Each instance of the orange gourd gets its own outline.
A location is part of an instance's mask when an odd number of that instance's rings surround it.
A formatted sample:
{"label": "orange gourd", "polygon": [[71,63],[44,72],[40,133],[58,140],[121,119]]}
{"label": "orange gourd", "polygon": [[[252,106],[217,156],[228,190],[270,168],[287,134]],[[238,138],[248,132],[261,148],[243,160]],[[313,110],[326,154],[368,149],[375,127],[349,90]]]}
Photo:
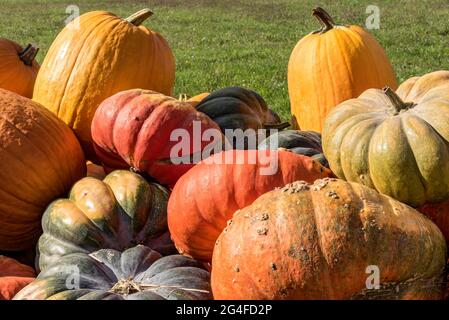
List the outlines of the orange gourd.
{"label": "orange gourd", "polygon": [[34,270],[31,267],[24,265],[13,259],[5,256],[0,255],[0,300],[11,300],[20,290],[33,281],[36,275]]}

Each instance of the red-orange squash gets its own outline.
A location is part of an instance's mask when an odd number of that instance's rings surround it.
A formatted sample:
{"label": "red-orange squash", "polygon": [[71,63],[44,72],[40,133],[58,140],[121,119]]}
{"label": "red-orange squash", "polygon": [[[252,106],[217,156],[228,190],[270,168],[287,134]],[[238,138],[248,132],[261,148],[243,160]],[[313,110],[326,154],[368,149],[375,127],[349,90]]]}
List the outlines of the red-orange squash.
{"label": "red-orange squash", "polygon": [[[139,172],[145,172],[162,184],[173,186],[182,175],[194,166],[192,156],[201,152],[211,142],[207,141],[199,141],[204,131],[208,129],[215,129],[219,134],[219,127],[207,116],[197,111],[188,103],[152,91],[136,89],[121,92],[105,100],[96,111],[92,124],[92,136],[96,152],[106,169],[120,169],[132,167]],[[188,140],[170,139],[175,130],[180,130],[185,133]],[[197,136],[194,132],[195,126],[200,129]],[[186,147],[178,150],[180,143]],[[221,139],[215,143],[222,143]],[[172,157],[172,150],[176,157]],[[175,152],[171,148],[176,148]],[[181,163],[180,158],[184,159]]]}
{"label": "red-orange squash", "polygon": [[449,244],[449,200],[438,203],[428,203],[418,208],[418,210],[432,220],[440,229],[445,237],[447,243]]}
{"label": "red-orange squash", "polygon": [[335,179],[321,179],[312,185],[302,182],[296,182],[261,196],[251,205],[235,213],[233,218],[218,239],[213,253],[212,272],[212,287],[214,299],[436,299],[441,299],[443,295],[446,258],[446,245],[442,234],[435,224],[412,208],[362,185]]}
{"label": "red-orange squash", "polygon": [[120,91],[136,88],[150,89],[168,95],[172,94],[175,77],[175,60],[169,44],[160,34],[143,26],[143,22],[153,14],[149,9],[143,9],[124,20],[111,13],[103,11],[96,11],[85,13],[67,25],[58,35],[52,44],[43,62],[36,81],[33,99],[43,105],[54,113],[74,130],[82,145],[89,160],[93,160],[94,156],[91,141],[91,123],[96,109],[103,100]]}
{"label": "red-orange squash", "polygon": [[31,44],[23,48],[18,44],[13,41],[4,38],[0,38],[0,88],[9,90],[28,98],[32,98],[36,77],[39,69],[39,65],[35,59],[38,52],[38,48]]}
{"label": "red-orange squash", "polygon": [[70,189],[73,183],[85,176],[86,168],[84,156],[80,145],[70,128],[49,111],[37,103],[7,90],[0,89],[0,161],[1,165],[0,176],[0,250],[17,251],[34,247],[41,232],[41,217],[47,205],[58,197],[65,195]]}
{"label": "red-orange squash", "polygon": [[168,225],[173,240],[179,252],[206,262],[210,262],[215,241],[235,211],[249,205],[261,195],[275,188],[297,180],[303,180],[312,182],[316,179],[331,176],[330,170],[308,157],[285,151],[230,150],[212,156],[202,161],[181,178],[175,186],[169,199],[168,210]]}
{"label": "red-orange squash", "polygon": [[0,300],[11,300],[20,290],[33,281],[36,275],[34,270],[30,267],[22,264],[11,258],[4,256],[0,255]]}

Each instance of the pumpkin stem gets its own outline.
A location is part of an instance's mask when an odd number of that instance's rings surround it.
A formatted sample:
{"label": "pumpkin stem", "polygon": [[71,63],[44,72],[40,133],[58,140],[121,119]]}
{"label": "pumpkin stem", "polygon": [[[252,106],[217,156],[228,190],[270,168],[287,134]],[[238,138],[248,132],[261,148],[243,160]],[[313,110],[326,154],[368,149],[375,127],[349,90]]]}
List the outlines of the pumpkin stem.
{"label": "pumpkin stem", "polygon": [[412,102],[404,102],[389,86],[385,86],[382,90],[389,99],[393,106],[395,110],[395,114],[399,114],[402,110],[406,110],[411,108],[416,105]]}
{"label": "pumpkin stem", "polygon": [[318,19],[319,21],[323,26],[321,30],[319,30],[320,33],[324,33],[330,30],[334,27],[335,24],[332,18],[323,8],[319,7],[312,9],[312,15]]}
{"label": "pumpkin stem", "polygon": [[150,9],[146,8],[145,8],[133,14],[127,18],[125,20],[134,25],[135,26],[139,26],[146,20],[151,16],[153,15],[153,13]]}
{"label": "pumpkin stem", "polygon": [[32,44],[28,44],[19,54],[19,58],[23,61],[25,65],[31,66],[33,61],[35,58],[39,50],[39,48]]}

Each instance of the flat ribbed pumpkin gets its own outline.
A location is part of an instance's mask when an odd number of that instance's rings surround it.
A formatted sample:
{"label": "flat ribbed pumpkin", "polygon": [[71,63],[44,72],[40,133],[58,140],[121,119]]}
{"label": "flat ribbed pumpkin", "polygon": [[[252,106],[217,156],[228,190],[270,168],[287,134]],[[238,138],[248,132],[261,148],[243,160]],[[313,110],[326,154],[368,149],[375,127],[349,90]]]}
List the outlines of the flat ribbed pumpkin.
{"label": "flat ribbed pumpkin", "polygon": [[[152,91],[136,89],[121,92],[105,100],[97,110],[92,123],[92,135],[95,149],[99,158],[107,170],[113,169],[132,168],[140,172],[146,173],[164,185],[173,186],[179,178],[195,164],[191,158],[195,154],[199,155],[210,142],[206,141],[199,141],[205,130],[215,129],[221,140],[214,143],[222,143],[222,138],[218,125],[205,115],[197,111],[188,103]],[[186,139],[170,138],[175,131],[185,133]],[[182,163],[177,163],[173,158],[186,160]],[[186,146],[178,150],[179,145]]]}
{"label": "flat ribbed pumpkin", "polygon": [[138,88],[150,89],[170,96],[174,85],[175,73],[175,64],[172,52],[168,44],[161,35],[141,25],[152,13],[148,9],[144,9],[126,19],[122,19],[108,12],[102,11],[89,12],[74,20],[63,29],[52,44],[43,62],[37,78],[33,99],[48,108],[72,128],[78,137],[89,159],[95,158],[91,144],[91,136],[90,125],[96,109],[103,100],[116,93],[127,89]]}
{"label": "flat ribbed pumpkin", "polygon": [[168,190],[155,183],[148,183],[139,175],[129,171],[120,170],[110,173],[103,181],[90,177],[83,178],[74,185],[67,199],[58,199],[48,206],[42,218],[43,235],[39,238],[38,247],[39,255],[38,259],[39,267],[42,270],[53,264],[63,256],[75,253],[88,253],[107,248],[114,249],[121,251],[138,244],[143,244],[148,246],[164,255],[176,252],[168,234],[167,223],[167,203],[169,195]]}
{"label": "flat ribbed pumpkin", "polygon": [[338,104],[348,99],[357,97],[364,91],[370,88],[381,88],[387,85],[396,90],[397,85],[396,78],[392,67],[384,51],[372,35],[362,28],[355,25],[344,26],[335,24],[330,16],[321,8],[313,9],[313,14],[324,26],[320,29],[313,32],[301,39],[295,47],[291,55],[288,67],[288,86],[292,112],[301,130],[311,130],[321,132],[324,120],[329,111]]}
{"label": "flat ribbed pumpkin", "polygon": [[[210,262],[215,241],[235,211],[251,204],[258,196],[275,188],[297,180],[304,180],[312,182],[316,179],[330,176],[332,172],[311,158],[286,151],[269,150],[265,151],[249,150],[230,150],[212,156],[199,163],[182,177],[175,186],[169,200],[168,209],[168,223],[170,232],[178,251],[199,260]],[[273,170],[269,169],[270,165]]]}
{"label": "flat ribbed pumpkin", "polygon": [[40,220],[46,206],[55,199],[66,194],[74,182],[85,176],[86,168],[85,161],[82,150],[75,136],[70,128],[49,111],[37,103],[7,90],[0,89],[0,161],[1,165],[0,176],[0,250],[17,251],[34,247],[41,232]]}
{"label": "flat ribbed pumpkin", "polygon": [[0,88],[9,90],[28,98],[31,98],[33,94],[34,85],[39,68],[39,64],[36,62],[35,58],[38,52],[38,48],[31,44],[23,48],[18,44],[13,41],[4,38],[0,38]]}
{"label": "flat ribbed pumpkin", "polygon": [[237,212],[218,239],[213,253],[212,284],[213,294],[215,299],[415,299],[441,299],[443,294],[446,257],[446,244],[440,230],[426,217],[410,207],[362,185],[335,179],[321,179],[310,185],[299,181],[263,195],[251,205]]}
{"label": "flat ribbed pumpkin", "polygon": [[398,88],[397,93],[387,87],[383,90],[369,89],[357,98],[345,101],[330,112],[326,120],[322,137],[324,153],[332,170],[339,178],[364,184],[409,205],[418,206],[429,203],[442,201],[449,198],[449,71],[436,71],[420,77],[415,77],[406,81]]}
{"label": "flat ribbed pumpkin", "polygon": [[24,287],[33,281],[36,275],[35,272],[31,267],[24,265],[13,259],[5,256],[0,255],[0,300],[10,300]]}

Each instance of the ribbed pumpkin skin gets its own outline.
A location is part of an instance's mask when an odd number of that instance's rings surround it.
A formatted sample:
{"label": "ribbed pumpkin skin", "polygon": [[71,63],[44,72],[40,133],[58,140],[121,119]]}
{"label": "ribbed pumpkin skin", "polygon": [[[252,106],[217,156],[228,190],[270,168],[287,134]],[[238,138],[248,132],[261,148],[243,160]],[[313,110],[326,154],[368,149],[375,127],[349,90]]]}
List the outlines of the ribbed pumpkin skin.
{"label": "ribbed pumpkin skin", "polygon": [[[266,167],[266,158],[262,156],[266,151],[247,150],[230,150],[213,156],[201,162],[182,177],[175,186],[170,197],[168,207],[168,225],[173,240],[179,252],[200,260],[207,262],[211,261],[215,241],[235,211],[251,204],[258,196],[275,188],[297,180],[303,180],[312,182],[316,179],[331,176],[331,171],[310,158],[285,151],[270,151],[274,162],[277,156],[277,171],[271,175],[264,175],[261,169]],[[226,157],[233,159],[233,163],[225,161]],[[255,163],[249,159],[257,159]]]}
{"label": "ribbed pumpkin skin", "polygon": [[449,200],[439,203],[428,203],[418,208],[418,210],[425,215],[435,223],[439,228],[442,232],[445,237],[447,243],[449,246]]}
{"label": "ribbed pumpkin skin", "polygon": [[4,38],[0,38],[0,87],[16,93],[28,98],[31,98],[33,93],[34,85],[39,68],[39,64],[32,58],[29,66],[19,56],[23,49],[20,45],[10,40]]}
{"label": "ribbed pumpkin skin", "polygon": [[[172,52],[168,44],[161,35],[143,26],[136,26],[110,13],[103,11],[95,11],[84,14],[78,19],[67,25],[59,34],[52,44],[42,64],[41,69],[37,77],[33,99],[45,106],[71,127],[78,137],[89,159],[94,158],[94,154],[91,144],[91,136],[90,125],[96,109],[103,100],[120,91],[135,88],[151,89],[168,95],[172,94],[175,76],[175,64]],[[80,29],[76,29],[75,23],[79,23]]]}
{"label": "ribbed pumpkin skin", "polygon": [[320,133],[312,131],[288,130],[284,130],[271,135],[261,142],[258,147],[259,150],[265,150],[269,149],[274,150],[280,148],[286,149],[297,154],[308,156],[321,163],[325,167],[329,168],[329,164],[323,154],[321,143],[321,137]]}
{"label": "ribbed pumpkin skin", "polygon": [[[449,120],[449,71],[437,71],[423,76],[409,79],[398,88],[397,94],[405,103],[414,102],[414,106],[408,107],[404,104],[394,107],[392,101],[382,90],[372,89],[365,91],[359,98],[346,101],[334,109],[327,118],[323,132],[323,150],[332,170],[339,178],[364,184],[409,205],[420,206],[428,202],[437,202],[445,200],[449,195],[449,128],[447,124]],[[390,90],[389,95],[395,95]]]}
{"label": "ribbed pumpkin skin", "polygon": [[0,250],[17,251],[34,247],[41,232],[40,220],[46,206],[57,197],[65,195],[69,190],[73,183],[85,175],[86,169],[85,162],[82,150],[75,136],[70,129],[50,112],[37,103],[7,90],[0,89],[0,161],[1,165],[0,180],[2,187],[0,191]]}
{"label": "ribbed pumpkin skin", "polygon": [[170,137],[174,130],[184,129],[188,132],[190,141],[190,148],[181,151],[177,156],[188,157],[192,154],[202,151],[210,142],[203,141],[198,145],[193,131],[195,122],[201,125],[201,134],[208,129],[220,130],[215,123],[205,115],[195,110],[189,103],[179,101],[173,98],[155,92],[137,89],[119,93],[105,100],[98,109],[92,123],[92,135],[96,152],[99,158],[107,168],[117,169],[133,167],[139,171],[145,172],[162,184],[172,186],[186,172],[193,167],[194,163],[173,164],[170,160],[170,155],[172,148],[179,144],[178,140],[170,142]]}
{"label": "ribbed pumpkin skin", "polygon": [[33,281],[36,275],[34,270],[30,267],[22,264],[11,258],[4,256],[0,255],[0,300],[10,300],[24,287]]}
{"label": "ribbed pumpkin skin", "polygon": [[195,107],[204,99],[210,94],[209,92],[205,92],[200,94],[199,94],[187,99],[186,101],[190,103],[191,103],[192,106]]}
{"label": "ribbed pumpkin skin", "polygon": [[381,88],[387,85],[394,89],[397,88],[396,76],[390,63],[384,51],[372,35],[359,26],[352,25],[348,26],[335,26],[326,31],[322,30],[310,33],[299,41],[293,50],[288,65],[288,87],[292,113],[296,118],[301,130],[311,130],[321,132],[325,117],[333,107],[346,100],[357,97],[368,88]]}
{"label": "ribbed pumpkin skin", "polygon": [[[263,195],[251,205],[237,212],[217,241],[213,254],[212,287],[215,299],[437,299],[442,298],[444,273],[446,258],[446,245],[442,234],[432,222],[410,207],[364,186],[335,179],[316,180],[313,186],[300,181]],[[380,289],[367,289],[366,283],[372,283],[368,277],[373,274],[369,266],[377,266],[379,270]]]}
{"label": "ribbed pumpkin skin", "polygon": [[38,242],[39,258],[39,268],[43,270],[58,261],[62,256],[74,253],[88,253],[107,248],[123,250],[137,244],[144,244],[164,254],[176,253],[167,230],[167,203],[169,194],[166,189],[155,183],[149,183],[136,173],[121,170],[110,173],[103,181],[90,177],[83,178],[74,185],[67,199],[59,199],[52,203],[45,212],[42,219],[42,224],[44,232]]}
{"label": "ribbed pumpkin skin", "polygon": [[[174,255],[163,257],[158,253],[145,246],[139,245],[122,252],[111,249],[103,249],[90,254],[82,253],[71,254],[63,257],[46,270],[39,274],[36,280],[26,287],[16,295],[15,300],[150,300],[203,300],[212,299],[209,280],[210,276],[209,272],[201,268],[201,264],[189,258],[179,255]],[[74,265],[79,269],[79,289],[67,290],[67,279],[73,276]],[[129,286],[133,284],[139,287],[143,291],[139,292]],[[116,284],[121,280],[123,281],[121,291]]]}

